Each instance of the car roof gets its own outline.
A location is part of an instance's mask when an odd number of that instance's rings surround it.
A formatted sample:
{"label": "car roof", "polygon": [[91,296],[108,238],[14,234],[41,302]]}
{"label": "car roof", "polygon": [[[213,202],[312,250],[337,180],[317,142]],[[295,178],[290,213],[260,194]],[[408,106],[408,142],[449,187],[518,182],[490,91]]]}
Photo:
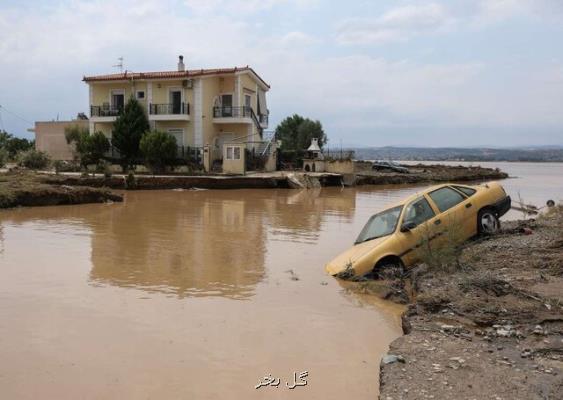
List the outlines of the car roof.
{"label": "car roof", "polygon": [[460,185],[452,183],[443,183],[445,184],[434,185],[423,190],[417,192],[413,194],[398,202],[390,204],[389,206],[384,208],[382,211],[399,206],[407,204],[424,194],[426,194],[443,187],[454,185],[459,186],[472,187],[467,185]]}

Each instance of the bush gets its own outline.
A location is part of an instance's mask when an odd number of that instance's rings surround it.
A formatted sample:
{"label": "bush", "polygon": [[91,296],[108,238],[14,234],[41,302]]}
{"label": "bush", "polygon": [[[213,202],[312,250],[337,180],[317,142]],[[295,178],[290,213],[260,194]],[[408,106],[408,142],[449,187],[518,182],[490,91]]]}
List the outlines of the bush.
{"label": "bush", "polygon": [[48,155],[44,152],[35,150],[36,149],[31,149],[26,151],[19,153],[18,158],[18,165],[26,168],[35,170],[44,169],[48,167],[51,161]]}
{"label": "bush", "polygon": [[164,171],[165,167],[173,164],[176,157],[177,149],[177,143],[174,137],[164,132],[156,131],[151,131],[145,133],[141,139],[140,144],[141,153],[143,154],[145,163],[150,170],[154,173]]}
{"label": "bush", "polygon": [[111,163],[105,160],[100,160],[96,166],[96,172],[101,173],[103,173],[104,177],[107,178],[111,178],[112,176]]}
{"label": "bush", "polygon": [[79,160],[82,167],[85,168],[90,164],[98,164],[105,154],[110,148],[110,143],[106,136],[101,132],[96,132],[90,135],[88,130],[75,126],[65,129],[65,137],[68,144],[74,144],[75,150],[75,155]]}
{"label": "bush", "polygon": [[1,168],[5,166],[7,162],[9,157],[9,153],[6,149],[2,148],[0,148],[0,168]]}

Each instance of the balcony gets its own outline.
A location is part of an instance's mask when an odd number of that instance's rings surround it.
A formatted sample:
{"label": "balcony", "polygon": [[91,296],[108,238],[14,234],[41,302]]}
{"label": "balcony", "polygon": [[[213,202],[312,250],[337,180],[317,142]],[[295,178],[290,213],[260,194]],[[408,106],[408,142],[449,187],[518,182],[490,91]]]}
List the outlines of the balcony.
{"label": "balcony", "polygon": [[189,103],[185,103],[180,103],[158,104],[149,104],[149,119],[158,121],[175,120],[182,120],[189,121],[190,109]]}
{"label": "balcony", "polygon": [[235,107],[231,106],[224,106],[220,107],[213,107],[213,123],[243,123],[248,124],[252,123],[252,116],[253,112],[251,108],[252,107],[242,106]]}
{"label": "balcony", "polygon": [[123,108],[122,106],[111,106],[107,103],[100,106],[90,106],[90,114],[92,119],[102,122],[107,121],[109,122],[114,121]]}
{"label": "balcony", "polygon": [[267,128],[269,123],[269,114],[259,114],[258,118],[259,120],[260,126],[263,128]]}

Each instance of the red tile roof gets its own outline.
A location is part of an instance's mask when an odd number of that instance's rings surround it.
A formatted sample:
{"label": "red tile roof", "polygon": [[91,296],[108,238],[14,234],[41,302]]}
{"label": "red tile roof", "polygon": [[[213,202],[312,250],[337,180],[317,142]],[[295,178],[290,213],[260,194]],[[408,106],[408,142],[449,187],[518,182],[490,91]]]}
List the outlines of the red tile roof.
{"label": "red tile roof", "polygon": [[248,71],[255,75],[261,82],[269,88],[270,87],[252,68],[248,67],[241,67],[218,69],[201,69],[197,70],[175,71],[145,72],[130,72],[126,71],[123,73],[111,74],[92,76],[84,76],[82,81],[89,82],[114,81],[128,80],[159,79],[184,78],[191,78],[208,75],[232,74],[232,73]]}

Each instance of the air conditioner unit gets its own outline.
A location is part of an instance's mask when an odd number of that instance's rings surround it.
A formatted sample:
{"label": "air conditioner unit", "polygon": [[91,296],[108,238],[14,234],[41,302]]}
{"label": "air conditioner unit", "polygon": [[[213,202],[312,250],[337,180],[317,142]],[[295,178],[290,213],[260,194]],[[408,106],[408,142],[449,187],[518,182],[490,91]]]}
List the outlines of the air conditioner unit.
{"label": "air conditioner unit", "polygon": [[193,87],[193,79],[182,80],[182,86],[185,88],[192,89]]}

